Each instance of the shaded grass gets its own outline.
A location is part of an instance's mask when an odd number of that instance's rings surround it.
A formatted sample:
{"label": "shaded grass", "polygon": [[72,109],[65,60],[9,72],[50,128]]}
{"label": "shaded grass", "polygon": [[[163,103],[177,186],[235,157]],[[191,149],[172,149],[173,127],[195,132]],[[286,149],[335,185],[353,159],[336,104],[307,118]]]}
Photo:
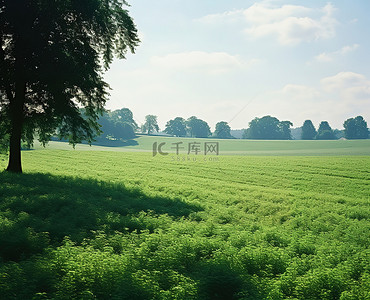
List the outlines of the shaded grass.
{"label": "shaded grass", "polygon": [[152,233],[155,228],[154,224],[147,222],[151,215],[164,214],[174,218],[186,217],[192,212],[201,210],[199,206],[189,204],[175,198],[151,197],[144,194],[138,189],[126,189],[123,184],[116,184],[90,179],[83,179],[75,177],[59,176],[54,176],[50,174],[32,174],[16,175],[3,172],[0,176],[0,199],[4,199],[0,203],[1,216],[3,221],[3,225],[0,235],[0,245],[6,245],[0,248],[0,255],[6,260],[18,260],[40,251],[49,243],[59,246],[65,236],[69,236],[73,241],[80,242],[85,238],[90,237],[92,231],[103,230],[108,233],[112,233],[116,230],[123,231],[139,231],[147,229]]}

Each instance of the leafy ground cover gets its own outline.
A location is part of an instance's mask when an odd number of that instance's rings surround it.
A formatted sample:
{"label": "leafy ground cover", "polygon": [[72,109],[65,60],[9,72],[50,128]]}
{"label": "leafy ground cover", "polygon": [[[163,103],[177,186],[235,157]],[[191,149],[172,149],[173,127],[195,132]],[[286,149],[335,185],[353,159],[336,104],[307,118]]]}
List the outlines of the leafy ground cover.
{"label": "leafy ground cover", "polygon": [[[0,173],[0,298],[5,299],[342,299],[368,299],[370,294],[369,242],[370,156],[224,156],[214,157],[173,155],[152,157],[151,153],[139,152],[49,150],[23,151],[25,175]],[[5,168],[5,161],[0,161],[0,166]]]}

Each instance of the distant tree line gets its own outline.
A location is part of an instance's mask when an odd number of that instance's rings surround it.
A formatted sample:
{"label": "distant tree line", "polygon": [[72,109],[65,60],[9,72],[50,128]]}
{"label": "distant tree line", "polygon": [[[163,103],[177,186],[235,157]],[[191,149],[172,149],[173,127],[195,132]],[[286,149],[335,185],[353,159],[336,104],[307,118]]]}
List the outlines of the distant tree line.
{"label": "distant tree line", "polygon": [[[307,120],[303,123],[301,137],[304,140],[311,140],[315,139],[320,140],[333,140],[338,138],[335,133],[326,120],[321,122],[317,131],[316,130],[311,120]],[[365,139],[369,138],[369,130],[367,127],[367,123],[362,116],[356,116],[358,117],[348,119],[343,123],[344,129],[344,138],[349,139]]]}
{"label": "distant tree line", "polygon": [[[212,135],[210,128],[207,122],[196,117],[192,116],[186,120],[181,117],[177,117],[174,119],[167,122],[165,128],[164,132],[170,135],[179,137],[183,137],[188,136],[198,138],[206,138]],[[227,122],[221,121],[216,124],[215,132],[213,133],[213,137],[221,139],[229,139],[234,138],[231,134],[231,129]]]}
{"label": "distant tree line", "polygon": [[181,117],[177,117],[174,119],[167,122],[165,128],[164,132],[168,134],[173,135],[179,137],[183,137],[187,136],[199,138],[205,138],[211,135],[211,131],[209,125],[204,121],[194,116],[192,116],[186,120]]}
{"label": "distant tree line", "polygon": [[[145,116],[145,122],[139,127],[133,118],[133,114],[130,109],[125,108],[113,111],[105,111],[99,120],[101,134],[96,140],[100,140],[104,139],[113,140],[119,139],[126,140],[134,138],[136,133],[140,131],[145,134],[158,134],[160,130],[158,125],[157,116],[153,115],[149,115]],[[216,124],[216,129],[213,135],[207,122],[194,116],[192,116],[186,120],[181,117],[177,117],[167,122],[163,132],[169,135],[180,137],[185,137],[206,138],[212,136],[218,138],[234,138],[231,134],[231,129],[227,122],[223,121]]]}
{"label": "distant tree line", "polygon": [[[269,116],[265,116],[261,118],[256,118],[249,123],[249,128],[244,131],[243,138],[250,139],[278,139],[287,140],[292,139],[290,126],[294,125],[289,121],[279,121],[277,118]],[[340,132],[339,130],[333,130],[327,121],[322,121],[319,126],[318,130],[316,130],[311,120],[306,120],[301,128],[301,139],[306,140],[332,140],[337,139]],[[344,138],[349,139],[366,139],[370,136],[366,121],[364,120],[362,116],[358,116],[355,118],[350,118],[344,122]]]}
{"label": "distant tree line", "polygon": [[[146,115],[144,123],[140,127],[134,119],[132,111],[127,108],[123,108],[112,111],[105,111],[99,120],[101,134],[97,139],[98,141],[103,139],[107,140],[128,140],[134,138],[138,132],[150,135],[160,133],[157,116],[153,115]],[[369,130],[366,122],[361,115],[356,117],[348,119],[344,122],[344,131],[333,130],[327,121],[322,121],[317,130],[311,120],[306,120],[300,128],[300,138],[304,140],[333,140],[342,137],[349,139],[364,139],[369,138]],[[222,139],[229,139],[234,138],[231,133],[231,129],[228,123],[224,121],[218,122],[215,127],[215,131],[212,133],[207,122],[192,115],[190,118],[177,117],[168,121],[165,126],[163,133],[173,136],[180,137],[186,137],[203,138],[212,137]],[[292,136],[291,132],[292,122],[286,120],[282,121],[275,117],[267,115],[260,118],[257,117],[250,122],[248,129],[244,130],[242,138],[247,139],[280,140],[291,140]]]}
{"label": "distant tree line", "polygon": [[[145,122],[140,127],[135,120],[132,111],[126,107],[118,110],[111,111],[105,110],[98,120],[100,126],[99,135],[95,136],[95,141],[104,143],[117,140],[126,141],[133,139],[138,132],[150,135],[153,134],[161,134],[156,115],[149,115],[145,116]],[[370,133],[366,122],[362,116],[347,119],[343,124],[344,130],[333,130],[327,121],[322,121],[317,130],[311,120],[305,120],[302,126],[294,129],[294,138],[305,140],[334,140],[342,137],[348,139],[365,139],[370,138]],[[177,117],[168,121],[163,132],[168,135],[179,137],[184,137],[205,138],[212,137],[220,139],[232,139],[236,138],[231,134],[231,129],[228,123],[224,121],[218,122],[215,127],[215,131],[212,133],[207,122],[192,115],[188,120],[181,117]],[[292,122],[288,121],[281,121],[275,117],[269,116],[257,117],[250,122],[248,129],[242,130],[240,134],[243,139],[282,140],[293,140],[291,132]],[[0,126],[0,153],[5,153],[8,151],[9,139],[9,135],[1,130],[7,126]],[[64,136],[59,132],[63,128],[58,128],[56,132],[57,137]],[[84,109],[80,109],[82,117],[86,115]],[[0,118],[0,123],[5,122],[6,118]],[[27,148],[26,143],[22,147]]]}

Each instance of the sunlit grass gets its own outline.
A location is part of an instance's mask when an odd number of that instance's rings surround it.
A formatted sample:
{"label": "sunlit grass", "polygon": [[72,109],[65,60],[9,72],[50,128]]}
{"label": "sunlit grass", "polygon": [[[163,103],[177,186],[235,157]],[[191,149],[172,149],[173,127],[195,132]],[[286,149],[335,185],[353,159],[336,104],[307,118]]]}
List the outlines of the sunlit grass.
{"label": "sunlit grass", "polygon": [[[280,140],[273,140],[269,141],[263,140],[238,140],[234,139],[230,140],[220,139],[203,139],[166,137],[156,136],[138,136],[136,139],[125,142],[112,142],[108,148],[107,144],[90,146],[86,144],[80,144],[76,146],[77,150],[113,151],[124,152],[131,151],[152,152],[153,143],[164,143],[163,150],[172,154],[176,151],[170,147],[174,147],[174,143],[182,142],[180,153],[187,155],[189,143],[195,142],[199,143],[201,150],[203,151],[205,142],[215,142],[219,144],[219,153],[222,155],[242,155],[265,156],[272,156],[276,155],[281,156],[320,156],[353,155],[370,155],[370,139],[366,140]],[[64,142],[50,142],[46,149],[72,150],[72,146]],[[44,148],[36,142],[35,147],[39,150]]]}

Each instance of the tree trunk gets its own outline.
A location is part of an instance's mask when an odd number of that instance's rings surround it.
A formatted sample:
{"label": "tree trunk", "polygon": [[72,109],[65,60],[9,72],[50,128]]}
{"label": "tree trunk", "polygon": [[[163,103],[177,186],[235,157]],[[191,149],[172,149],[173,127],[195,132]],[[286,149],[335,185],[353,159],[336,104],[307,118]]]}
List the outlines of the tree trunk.
{"label": "tree trunk", "polygon": [[21,131],[22,125],[17,122],[12,122],[12,126],[10,138],[10,146],[9,161],[8,166],[6,170],[10,172],[18,173],[22,173],[21,158]]}
{"label": "tree trunk", "polygon": [[[22,34],[15,35],[15,83],[15,95],[9,99],[10,105],[10,122],[11,127],[10,136],[10,145],[9,162],[6,171],[17,173],[22,173],[21,156],[21,140],[24,117],[24,109],[26,89],[25,70],[25,51],[27,48],[27,44],[22,38]],[[24,32],[24,28],[18,28],[20,32]]]}
{"label": "tree trunk", "polygon": [[23,108],[25,100],[25,83],[17,83],[16,94],[13,100],[10,104],[11,131],[10,134],[10,146],[9,161],[8,166],[6,170],[10,172],[18,173],[22,173],[21,158],[21,140],[23,121]]}

